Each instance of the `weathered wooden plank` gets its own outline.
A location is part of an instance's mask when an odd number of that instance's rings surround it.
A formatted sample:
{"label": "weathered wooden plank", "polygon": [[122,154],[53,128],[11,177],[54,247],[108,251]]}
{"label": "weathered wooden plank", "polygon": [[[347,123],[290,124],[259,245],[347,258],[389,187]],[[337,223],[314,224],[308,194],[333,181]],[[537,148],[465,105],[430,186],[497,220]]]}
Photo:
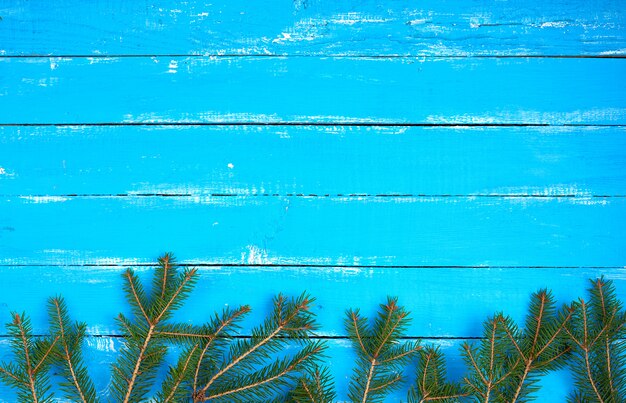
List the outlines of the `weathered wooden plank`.
{"label": "weathered wooden plank", "polygon": [[242,122],[387,123],[392,122],[438,124],[626,124],[626,59],[423,59],[411,58],[389,59],[321,58],[236,58],[142,57],[101,59],[71,58],[0,59],[0,123],[202,122],[207,123]]}
{"label": "weathered wooden plank", "polygon": [[511,127],[332,127],[302,126],[275,127],[259,126],[185,126],[178,127],[91,126],[87,127],[0,127],[0,195],[128,194],[188,194],[196,196],[219,194],[259,195],[316,194],[397,194],[561,195],[580,196],[603,195],[626,195],[626,129],[622,127],[594,128],[573,127],[555,128]]}
{"label": "weathered wooden plank", "polygon": [[626,220],[626,198],[480,197],[400,197],[390,198],[356,197],[86,197],[25,196],[0,200],[0,221],[2,225],[0,253],[2,263],[53,263],[144,262],[153,260],[155,251],[173,250],[188,259],[219,263],[308,263],[366,265],[465,265],[624,266],[626,261],[624,224]]}
{"label": "weathered wooden plank", "polygon": [[[176,319],[200,323],[208,319],[213,311],[225,306],[237,306],[248,302],[255,308],[254,313],[244,326],[244,333],[269,311],[271,298],[280,290],[296,296],[305,288],[318,298],[314,310],[322,327],[320,335],[345,335],[343,328],[343,313],[348,307],[361,306],[365,312],[373,311],[388,294],[400,296],[401,303],[412,311],[413,322],[408,335],[421,337],[442,336],[467,337],[480,336],[480,320],[498,310],[504,310],[518,320],[523,318],[530,293],[542,287],[549,286],[563,303],[583,295],[587,277],[607,276],[616,280],[620,298],[626,294],[624,287],[624,269],[547,269],[527,268],[505,269],[398,269],[344,270],[337,268],[318,269],[286,267],[276,268],[226,267],[200,270],[201,279],[186,307],[180,310]],[[11,287],[3,298],[3,304],[7,309],[31,312],[36,332],[44,333],[47,328],[44,306],[47,293],[62,293],[72,307],[73,316],[89,322],[89,329],[92,334],[105,334],[118,333],[113,319],[119,311],[127,312],[121,289],[121,268],[2,267],[2,271]],[[18,291],[31,284],[33,288],[26,296]],[[143,279],[149,275],[149,269],[142,268],[138,271]],[[262,283],[272,287],[258,287]],[[448,280],[455,277],[454,285]],[[108,303],[99,304],[96,299]]]}
{"label": "weathered wooden plank", "polygon": [[384,6],[376,2],[348,1],[305,1],[261,3],[241,1],[215,2],[172,0],[123,2],[110,0],[93,2],[66,0],[54,2],[15,0],[0,2],[0,41],[3,53],[8,55],[59,54],[218,54],[225,53],[255,55],[276,54],[309,55],[549,55],[585,55],[624,54],[626,47],[624,31],[626,16],[623,5],[619,0],[597,2],[560,0],[556,1],[444,1],[430,0],[417,3],[406,0],[386,1]]}
{"label": "weathered wooden plank", "polygon": [[[305,291],[317,298],[313,310],[321,327],[319,334],[325,336],[346,336],[343,320],[347,308],[359,308],[369,316],[389,295],[398,297],[400,303],[411,312],[412,322],[407,331],[409,337],[474,337],[482,335],[482,320],[498,311],[504,311],[517,321],[523,321],[531,293],[543,288],[550,288],[560,303],[568,303],[580,297],[587,297],[588,279],[604,276],[615,281],[619,299],[626,299],[626,268],[620,268],[426,268],[292,267],[286,266],[264,267],[237,266],[231,267],[200,267],[198,284],[184,306],[175,315],[174,319],[199,324],[210,319],[212,314],[226,306],[235,307],[248,303],[254,311],[242,325],[242,334],[248,334],[261,318],[271,311],[272,298],[279,293],[296,297]],[[77,267],[49,266],[0,266],[4,286],[0,301],[7,318],[9,311],[29,312],[35,333],[46,333],[48,326],[45,306],[48,296],[62,294],[76,320],[87,322],[89,334],[106,335],[119,333],[114,318],[121,312],[130,314],[122,289],[122,274],[126,268],[117,266]],[[152,268],[143,266],[134,268],[145,283],[150,285]]]}
{"label": "weathered wooden plank", "polygon": [[[88,365],[90,373],[100,397],[106,399],[108,396],[106,392],[110,377],[110,365],[114,362],[121,347],[121,341],[116,338],[102,337],[104,338],[89,338],[84,347],[84,360]],[[327,340],[329,357],[322,363],[329,368],[334,379],[338,398],[342,400],[347,399],[349,381],[352,374],[355,357],[349,342],[345,340]],[[566,371],[559,371],[549,375],[540,382],[541,391],[536,395],[539,399],[564,401],[571,387],[571,378]],[[463,340],[439,340],[425,339],[423,345],[437,345],[446,356],[450,379],[460,380],[465,372],[465,367],[459,352]],[[0,383],[0,403],[11,403],[15,401],[15,392]],[[404,388],[391,395],[387,401],[392,402],[406,399],[406,394],[410,384],[406,384]],[[11,357],[7,340],[1,340],[0,345],[0,357],[7,362]],[[167,363],[171,365],[175,362],[179,349],[172,347],[168,356]],[[413,362],[407,366],[406,376],[413,382]],[[55,388],[55,396],[60,397],[63,395]],[[157,384],[163,377],[162,373],[157,379]]]}

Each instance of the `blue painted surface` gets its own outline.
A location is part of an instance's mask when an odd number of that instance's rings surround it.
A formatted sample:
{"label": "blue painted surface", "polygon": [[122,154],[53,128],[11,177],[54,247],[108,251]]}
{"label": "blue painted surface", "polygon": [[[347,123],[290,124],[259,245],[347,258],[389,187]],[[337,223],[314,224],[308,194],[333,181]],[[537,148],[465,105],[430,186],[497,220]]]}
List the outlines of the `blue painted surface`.
{"label": "blue painted surface", "polygon": [[[225,305],[252,304],[259,315],[268,311],[270,298],[280,291],[295,295],[306,289],[316,296],[322,335],[344,336],[341,312],[352,306],[370,313],[388,295],[397,295],[414,315],[408,336],[436,338],[448,354],[453,378],[462,376],[458,340],[479,335],[481,320],[500,309],[521,320],[530,293],[542,287],[552,288],[561,303],[583,295],[587,279],[603,275],[615,280],[620,298],[626,299],[626,58],[626,9],[621,1],[425,1],[417,5],[409,0],[332,2],[311,0],[281,3],[177,1],[0,1],[0,312],[7,321],[11,310],[30,312],[36,332],[47,331],[44,304],[48,295],[63,293],[77,319],[88,321],[91,336],[87,351],[99,389],[105,388],[119,342],[112,317],[125,308],[120,287],[121,266],[153,262],[161,252],[172,250],[186,263],[201,264],[201,283],[178,319],[199,322]],[[330,365],[344,399],[353,358],[345,340],[332,341]],[[559,371],[542,380],[541,402],[562,401],[572,385],[568,373]],[[0,388],[0,401],[14,401],[12,392]],[[7,345],[0,343],[0,356],[7,358]],[[252,319],[244,324],[244,333],[257,321]]]}
{"label": "blue painted surface", "polygon": [[243,122],[371,123],[480,124],[626,124],[626,109],[624,102],[626,67],[622,59],[500,58],[437,58],[263,57],[204,57],[66,58],[0,58],[0,123],[73,123],[200,122],[204,123]]}

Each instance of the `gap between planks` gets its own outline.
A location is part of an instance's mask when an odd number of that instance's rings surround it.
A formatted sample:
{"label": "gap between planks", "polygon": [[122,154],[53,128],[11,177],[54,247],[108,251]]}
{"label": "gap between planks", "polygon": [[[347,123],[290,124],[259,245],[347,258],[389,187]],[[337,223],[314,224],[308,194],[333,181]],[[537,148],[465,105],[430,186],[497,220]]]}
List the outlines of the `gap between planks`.
{"label": "gap between planks", "polygon": [[216,53],[196,54],[174,53],[154,53],[152,54],[42,54],[20,55],[0,55],[0,59],[4,58],[11,59],[48,58],[87,58],[94,59],[127,58],[175,57],[196,58],[323,58],[370,59],[487,59],[594,59],[626,59],[626,55],[616,54],[577,55],[573,54],[549,55],[526,54],[514,55],[474,55],[442,54],[434,55],[430,54],[416,55],[384,54],[379,55],[327,54],[320,55],[318,54],[256,54]]}
{"label": "gap between planks", "polygon": [[[520,269],[563,269],[567,270],[574,269],[625,269],[626,266],[560,266],[534,265],[359,265],[325,264],[270,264],[216,263],[176,263],[180,267],[207,267],[211,268],[224,267],[259,268],[356,268],[379,269],[507,269],[511,270]],[[26,264],[14,263],[0,263],[0,267],[154,267],[157,263],[85,263],[81,264],[71,263],[67,264],[49,263],[30,263]]]}
{"label": "gap between planks", "polygon": [[[550,199],[599,198],[603,199],[618,198],[626,198],[626,195],[607,195],[597,194],[591,195],[569,194],[560,194],[550,195],[535,193],[524,194],[520,193],[502,194],[424,194],[420,193],[414,194],[397,194],[393,193],[385,194],[374,194],[362,193],[340,194],[288,193],[284,194],[274,193],[254,193],[250,194],[240,193],[211,193],[203,196],[214,197],[273,197],[330,198],[356,198],[360,199],[365,198],[506,198],[529,198]],[[67,194],[0,194],[0,197],[34,198],[45,197],[86,198],[117,198],[174,197],[181,198],[202,196],[197,194],[187,193],[148,193],[84,194],[71,193]]]}
{"label": "gap between planks", "polygon": [[104,127],[109,126],[113,127],[126,126],[159,127],[190,127],[213,126],[258,126],[262,127],[269,126],[281,127],[296,126],[325,127],[412,127],[442,128],[503,127],[539,127],[543,128],[558,127],[590,128],[599,127],[626,127],[626,124],[597,124],[575,123],[552,124],[548,123],[470,123],[458,122],[444,123],[406,122],[367,122],[357,121],[315,122],[293,121],[270,121],[266,122],[250,121],[223,121],[217,122],[187,121],[176,122],[162,121],[152,121],[150,122],[100,122],[96,123],[82,122],[32,123],[18,123],[14,122],[0,123],[0,127],[68,127],[72,128],[89,127]]}

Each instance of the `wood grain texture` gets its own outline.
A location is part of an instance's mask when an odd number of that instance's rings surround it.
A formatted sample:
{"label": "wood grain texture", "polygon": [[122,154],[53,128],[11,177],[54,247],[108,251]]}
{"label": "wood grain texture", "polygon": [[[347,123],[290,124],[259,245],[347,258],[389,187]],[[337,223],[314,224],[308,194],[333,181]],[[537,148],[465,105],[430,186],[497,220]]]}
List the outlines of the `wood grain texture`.
{"label": "wood grain texture", "polygon": [[0,194],[7,196],[49,195],[184,194],[195,196],[210,196],[215,194],[250,195],[301,195],[334,196],[339,194],[398,195],[566,196],[571,197],[611,196],[626,195],[626,129],[622,127],[595,128],[583,127],[548,128],[522,127],[338,127],[297,126],[277,127],[255,126],[175,126],[153,127],[119,126],[89,126],[85,127],[0,127]]}
{"label": "wood grain texture", "polygon": [[[85,361],[91,364],[89,369],[100,397],[105,399],[109,397],[105,392],[110,379],[110,364],[113,363],[121,346],[120,340],[116,338],[103,337],[88,339],[84,349],[85,355]],[[340,401],[347,399],[348,389],[348,383],[352,374],[352,366],[356,357],[353,353],[349,342],[345,340],[327,340],[329,357],[324,363],[330,370],[335,380],[336,390]],[[540,399],[549,399],[549,401],[563,401],[571,386],[571,379],[564,370],[553,373],[541,380],[540,384],[542,388],[537,395]],[[425,339],[422,343],[439,346],[446,355],[448,368],[451,379],[459,380],[464,373],[464,365],[459,353],[460,345],[465,340],[437,340]],[[0,403],[11,403],[15,401],[15,393],[0,383]],[[390,396],[386,401],[391,402],[405,400],[408,386],[406,386]],[[0,359],[10,359],[8,341],[0,341]],[[168,354],[169,361],[174,362],[179,350],[173,347]],[[412,382],[414,377],[411,363],[407,368],[407,374]]]}
{"label": "wood grain texture", "polygon": [[388,198],[350,197],[319,198],[315,197],[85,197],[26,196],[0,199],[0,220],[3,224],[0,247],[1,263],[50,264],[114,262],[151,262],[156,251],[173,250],[187,259],[217,263],[239,263],[387,265],[508,265],[533,266],[622,266],[626,264],[624,224],[626,220],[626,198],[541,198],[413,197]]}
{"label": "wood grain texture", "polygon": [[626,53],[626,40],[622,28],[626,21],[623,3],[617,0],[591,2],[583,0],[530,1],[428,0],[417,3],[407,0],[381,2],[352,0],[339,2],[324,0],[301,0],[263,4],[238,0],[208,3],[200,0],[112,1],[85,2],[80,0],[62,0],[51,3],[44,0],[5,0],[0,3],[0,42],[5,55],[92,55],[223,54],[265,55],[270,54],[311,55],[611,55]]}
{"label": "wood grain texture", "polygon": [[0,124],[75,123],[115,123],[162,122],[241,123],[245,122],[354,123],[378,124],[393,123],[442,124],[626,124],[626,59],[429,59],[407,58],[394,59],[316,58],[238,58],[140,57],[103,59],[71,58],[0,59]]}
{"label": "wood grain texture", "polygon": [[[321,326],[319,336],[346,336],[343,321],[346,308],[359,308],[366,314],[373,311],[391,295],[397,296],[400,303],[411,312],[412,322],[405,334],[415,337],[477,337],[482,334],[482,320],[498,311],[503,311],[519,322],[523,320],[531,293],[547,287],[552,290],[559,303],[568,303],[580,297],[586,297],[585,292],[589,285],[588,279],[604,276],[615,281],[619,298],[626,299],[626,268],[592,268],[586,267],[552,268],[514,267],[504,268],[461,268],[323,267],[249,266],[199,267],[199,282],[183,307],[174,316],[175,320],[200,324],[210,319],[212,314],[226,306],[235,307],[248,303],[254,311],[242,324],[242,334],[249,334],[251,328],[271,310],[273,297],[280,292],[295,297],[305,291],[317,298],[313,310]],[[29,312],[35,333],[46,334],[48,327],[45,305],[48,297],[62,292],[74,319],[87,322],[89,334],[100,335],[118,334],[115,318],[119,312],[130,314],[122,289],[122,277],[125,267],[100,265],[92,267],[36,266],[0,266],[4,285],[0,305],[8,322],[10,311]],[[150,284],[151,267],[135,267],[144,284]]]}

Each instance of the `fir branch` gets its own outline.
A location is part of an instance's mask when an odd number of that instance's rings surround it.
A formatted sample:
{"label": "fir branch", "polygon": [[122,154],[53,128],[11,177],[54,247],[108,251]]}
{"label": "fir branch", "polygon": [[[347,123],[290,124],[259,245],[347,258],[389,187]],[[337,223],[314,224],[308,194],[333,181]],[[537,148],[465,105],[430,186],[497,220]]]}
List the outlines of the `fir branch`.
{"label": "fir branch", "polygon": [[532,398],[532,394],[538,390],[537,383],[539,377],[549,371],[562,367],[565,363],[565,359],[570,350],[566,343],[565,336],[566,326],[572,315],[571,309],[564,309],[558,312],[553,296],[546,289],[532,295],[524,329],[519,329],[511,318],[500,313],[487,320],[484,325],[484,338],[480,343],[480,348],[476,349],[466,342],[463,347],[463,356],[469,368],[469,375],[464,379],[469,395],[480,401],[487,402],[494,400],[511,403],[527,401]]}
{"label": "fir branch", "polygon": [[93,383],[88,374],[87,369],[83,364],[81,350],[85,337],[86,324],[82,323],[70,324],[69,314],[64,300],[61,296],[48,299],[48,315],[50,319],[50,329],[52,334],[57,336],[59,339],[55,356],[55,362],[61,369],[61,375],[67,380],[60,385],[62,389],[65,393],[65,397],[74,401],[86,403],[93,403],[97,402],[96,391]]}
{"label": "fir branch", "polygon": [[456,402],[467,394],[463,392],[461,385],[446,381],[447,373],[444,356],[438,347],[426,346],[420,353],[416,373],[416,379],[415,383],[410,389],[408,393],[408,403],[422,403],[431,402],[452,403]]}
{"label": "fir branch", "polygon": [[179,274],[173,255],[167,254],[159,260],[159,264],[156,269],[152,289],[148,298],[143,288],[140,281],[133,271],[129,268],[123,275],[127,299],[132,309],[134,316],[133,320],[126,319],[123,315],[119,316],[118,321],[122,326],[124,332],[129,335],[117,361],[113,367],[113,380],[112,385],[114,397],[119,401],[126,403],[145,399],[145,395],[151,387],[156,375],[156,371],[163,360],[167,349],[166,339],[157,336],[160,329],[182,303],[193,287],[197,279],[197,269],[188,269]]}
{"label": "fir branch", "polygon": [[[193,381],[194,388],[193,397],[195,402],[218,399],[228,396],[229,399],[255,398],[262,397],[262,400],[270,400],[268,393],[277,391],[278,387],[293,383],[301,371],[311,367],[319,358],[324,349],[322,344],[307,341],[310,334],[317,327],[308,306],[315,300],[303,293],[298,299],[288,300],[279,294],[274,301],[274,310],[262,326],[253,329],[251,339],[233,342],[229,354],[225,354],[223,359],[214,358],[215,352],[208,354],[205,346],[198,361]],[[267,365],[266,360],[269,354],[279,351],[289,338],[301,339],[304,345],[300,351],[292,357],[279,360]],[[239,311],[238,316],[247,313],[248,307]],[[215,339],[209,340],[215,344]]]}
{"label": "fir branch", "polygon": [[188,382],[192,368],[192,361],[199,348],[199,343],[196,343],[181,354],[175,367],[170,367],[168,374],[165,380],[163,381],[161,390],[157,395],[155,400],[159,403],[178,402],[183,401],[189,397],[189,389],[184,387]]}
{"label": "fir branch", "polygon": [[[308,342],[295,356],[278,361],[257,371],[236,377],[232,377],[218,387],[211,393],[203,395],[202,400],[207,401],[221,399],[225,397],[239,401],[269,401],[274,393],[291,384],[309,367],[317,362],[318,357],[324,352],[325,348],[324,344],[319,342]],[[232,395],[237,395],[237,397],[233,398]]]}
{"label": "fir branch", "polygon": [[311,369],[307,370],[303,376],[298,380],[296,388],[283,400],[287,402],[300,403],[325,403],[332,402],[336,399],[336,394],[334,390],[332,377],[328,368],[322,368],[315,366]]}
{"label": "fir branch", "polygon": [[571,366],[575,381],[576,390],[568,399],[573,402],[578,401],[609,403],[621,401],[626,394],[626,358],[624,341],[626,318],[622,303],[616,297],[615,289],[612,281],[601,278],[593,281],[589,291],[590,296],[588,304],[583,298],[572,304],[573,316],[571,323],[565,329],[570,339],[573,343],[574,357]]}
{"label": "fir branch", "polygon": [[380,310],[370,329],[367,319],[361,316],[358,310],[348,310],[345,322],[348,335],[357,351],[357,364],[349,388],[349,398],[353,401],[362,403],[380,401],[390,392],[398,388],[403,379],[402,372],[403,367],[414,354],[422,348],[418,343],[406,343],[400,346],[399,340],[408,326],[409,322],[408,313],[404,308],[397,305],[397,298],[388,298],[387,304],[380,306]]}
{"label": "fir branch", "polygon": [[0,364],[0,379],[13,388],[17,389],[18,402],[45,403],[53,401],[50,392],[48,370],[53,361],[52,354],[59,337],[45,337],[37,340],[32,335],[32,329],[29,318],[24,314],[13,313],[11,313],[13,320],[6,325],[11,339],[11,347],[14,357],[14,362]]}
{"label": "fir branch", "polygon": [[508,339],[515,349],[512,354],[520,360],[520,366],[513,376],[513,380],[510,385],[512,389],[504,392],[504,400],[511,403],[525,400],[529,398],[530,394],[538,390],[536,384],[539,376],[549,371],[563,367],[565,363],[565,356],[570,353],[570,348],[566,343],[565,328],[572,315],[572,311],[566,308],[557,312],[555,299],[550,292],[544,289],[532,294],[524,330],[520,331],[508,317],[503,318],[501,324]]}

